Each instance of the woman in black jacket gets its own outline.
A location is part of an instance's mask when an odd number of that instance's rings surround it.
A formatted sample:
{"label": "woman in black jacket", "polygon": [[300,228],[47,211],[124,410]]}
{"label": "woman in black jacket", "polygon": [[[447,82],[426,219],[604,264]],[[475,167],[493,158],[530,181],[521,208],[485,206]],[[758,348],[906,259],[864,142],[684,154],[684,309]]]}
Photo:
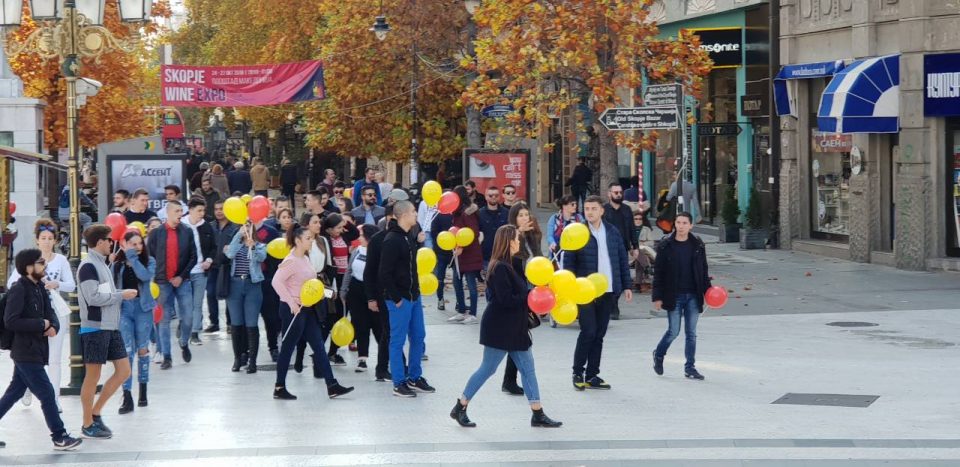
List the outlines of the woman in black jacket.
{"label": "woman in black jacket", "polygon": [[521,247],[521,239],[516,226],[504,225],[497,230],[488,270],[488,303],[481,320],[480,343],[484,346],[483,359],[480,366],[469,379],[462,395],[449,415],[465,428],[477,426],[467,418],[466,408],[469,402],[482,386],[496,371],[503,358],[509,355],[520,371],[527,398],[533,411],[531,425],[535,427],[559,427],[563,423],[551,419],[545,415],[540,404],[538,384],[536,378],[526,302],[528,293],[526,281],[515,271],[513,262]]}

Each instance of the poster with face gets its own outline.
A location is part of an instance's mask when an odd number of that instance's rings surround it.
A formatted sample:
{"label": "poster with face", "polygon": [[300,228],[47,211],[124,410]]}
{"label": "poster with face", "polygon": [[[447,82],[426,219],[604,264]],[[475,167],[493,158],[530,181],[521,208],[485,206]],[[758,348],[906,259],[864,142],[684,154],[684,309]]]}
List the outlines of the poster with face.
{"label": "poster with face", "polygon": [[517,200],[529,202],[530,196],[530,152],[526,150],[507,150],[496,152],[488,152],[469,150],[465,151],[464,164],[464,178],[472,180],[476,183],[476,188],[479,193],[484,193],[488,187],[494,186],[502,190],[505,185],[513,185],[516,189]]}
{"label": "poster with face", "polygon": [[156,212],[160,209],[165,199],[165,186],[173,184],[184,188],[186,184],[184,178],[186,156],[182,155],[148,158],[144,156],[109,156],[110,184],[110,194],[120,189],[124,189],[132,193],[142,188],[148,191],[150,198],[148,208]]}

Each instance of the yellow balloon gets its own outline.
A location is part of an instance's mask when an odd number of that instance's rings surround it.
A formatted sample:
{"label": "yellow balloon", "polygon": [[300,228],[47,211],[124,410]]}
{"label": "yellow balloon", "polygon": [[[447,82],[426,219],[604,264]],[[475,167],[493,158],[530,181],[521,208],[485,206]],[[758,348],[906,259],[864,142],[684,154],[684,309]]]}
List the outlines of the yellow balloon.
{"label": "yellow balloon", "polygon": [[576,290],[573,299],[574,303],[581,305],[588,304],[597,297],[594,285],[588,278],[576,278]]}
{"label": "yellow balloon", "polygon": [[303,306],[312,306],[319,302],[323,299],[325,288],[323,282],[318,279],[314,278],[305,281],[301,288],[300,295],[300,301]]}
{"label": "yellow balloon", "polygon": [[436,206],[442,194],[442,186],[437,182],[432,180],[425,183],[422,188],[422,199],[426,202],[427,206],[432,207]]}
{"label": "yellow balloon", "polygon": [[417,261],[418,273],[421,275],[431,273],[435,270],[437,263],[437,259],[436,255],[432,249],[424,247],[419,249],[417,252]]}
{"label": "yellow balloon", "polygon": [[240,199],[246,204],[250,202],[252,200],[252,196],[248,194],[243,194]]}
{"label": "yellow balloon", "polygon": [[248,217],[247,209],[246,205],[242,199],[238,197],[229,197],[224,203],[223,209],[225,217],[232,222],[238,224],[242,224],[246,222]]}
{"label": "yellow balloon", "polygon": [[153,298],[155,299],[159,298],[160,294],[160,290],[159,286],[155,282],[151,281],[150,286],[150,291]]}
{"label": "yellow balloon", "polygon": [[281,237],[270,241],[267,245],[266,249],[268,254],[272,257],[279,259],[284,259],[289,253],[291,251],[285,238]]}
{"label": "yellow balloon", "polygon": [[146,227],[142,222],[138,221],[135,221],[129,224],[128,223],[128,227],[133,227],[137,228],[140,232],[142,237],[146,235]]}
{"label": "yellow balloon", "polygon": [[609,287],[609,283],[607,277],[603,273],[597,272],[589,275],[587,278],[593,285],[595,289],[596,297],[602,296],[605,292],[606,293]]}
{"label": "yellow balloon", "polygon": [[337,321],[331,329],[331,338],[334,344],[343,347],[348,345],[354,340],[355,332],[354,328],[351,322],[348,318],[344,317]]}
{"label": "yellow balloon", "polygon": [[419,274],[419,279],[420,289],[421,295],[427,296],[434,295],[437,291],[439,287],[439,282],[437,278],[434,274],[430,273],[425,273],[420,275]]}
{"label": "yellow balloon", "polygon": [[454,249],[457,244],[456,238],[450,231],[445,231],[438,234],[437,241],[438,246],[442,249],[446,251],[450,251]]}
{"label": "yellow balloon", "polygon": [[560,243],[561,249],[568,251],[576,251],[584,247],[588,242],[590,235],[588,227],[584,224],[580,223],[574,223],[565,227],[562,232]]}
{"label": "yellow balloon", "polygon": [[345,188],[343,194],[345,198],[352,198],[352,188]]}
{"label": "yellow balloon", "polygon": [[539,256],[531,259],[528,263],[525,269],[525,274],[528,280],[533,284],[537,286],[547,285],[553,279],[554,269],[552,263],[545,257]]}
{"label": "yellow balloon", "polygon": [[577,319],[578,313],[578,309],[576,305],[570,302],[559,302],[558,300],[557,304],[551,312],[554,321],[561,325],[568,325],[572,323]]}
{"label": "yellow balloon", "polygon": [[569,301],[573,299],[573,295],[576,289],[576,276],[572,271],[566,270],[558,270],[553,273],[553,277],[550,286],[551,289],[555,294],[559,300],[567,300]]}
{"label": "yellow balloon", "polygon": [[456,236],[456,245],[460,247],[466,247],[473,243],[475,237],[475,233],[471,228],[467,227],[463,227],[458,230]]}

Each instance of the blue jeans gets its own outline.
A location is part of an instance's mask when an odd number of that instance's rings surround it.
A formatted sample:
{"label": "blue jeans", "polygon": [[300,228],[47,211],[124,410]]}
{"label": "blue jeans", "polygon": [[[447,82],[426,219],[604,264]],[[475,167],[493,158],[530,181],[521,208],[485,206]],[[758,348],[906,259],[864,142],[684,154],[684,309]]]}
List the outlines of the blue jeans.
{"label": "blue jeans", "polygon": [[163,308],[163,316],[160,323],[159,332],[160,350],[166,359],[171,357],[171,327],[170,323],[173,317],[176,303],[177,316],[180,321],[180,329],[179,344],[181,348],[188,345],[192,327],[193,313],[192,315],[193,293],[190,281],[185,279],[178,288],[167,282],[160,284],[160,302]]}
{"label": "blue jeans", "polygon": [[249,328],[258,328],[259,317],[263,299],[261,285],[258,283],[252,283],[249,277],[242,279],[238,277],[232,277],[231,279],[227,310],[230,315],[230,322],[231,326],[241,326]]}
{"label": "blue jeans", "polygon": [[198,274],[191,274],[190,281],[192,285],[193,296],[192,332],[197,333],[202,332],[203,318],[202,309],[207,286],[207,273],[200,273]]}
{"label": "blue jeans", "polygon": [[477,315],[478,298],[477,279],[479,275],[478,271],[465,272],[461,273],[454,267],[454,289],[456,297],[456,310],[461,313],[468,312],[464,299],[463,280],[466,279],[467,285],[470,295],[470,302],[469,314],[473,316]]}
{"label": "blue jeans", "polygon": [[664,357],[671,344],[679,335],[681,316],[683,321],[686,338],[685,347],[685,354],[686,360],[685,369],[695,369],[696,337],[696,328],[699,316],[700,306],[699,298],[693,294],[678,294],[676,308],[668,311],[668,328],[657,347],[654,354],[660,358]]}
{"label": "blue jeans", "polygon": [[[390,332],[389,354],[390,360],[390,367],[393,384],[397,386],[408,380],[417,381],[422,375],[421,359],[425,349],[425,324],[421,298],[419,297],[413,301],[403,299],[399,307],[391,300],[386,300],[389,312]],[[403,349],[409,335],[410,340],[408,366],[405,373],[405,367],[403,359]]]}
{"label": "blue jeans", "polygon": [[55,396],[55,391],[44,369],[44,364],[37,363],[14,362],[14,369],[12,381],[0,400],[0,419],[24,396],[27,389],[41,402],[42,411],[53,441],[58,441],[66,435],[64,424],[58,412]]}
{"label": "blue jeans", "polygon": [[207,271],[208,275],[206,290],[207,305],[210,324],[213,326],[219,326],[219,300],[217,296],[217,278],[219,274],[219,269],[212,267]]}
{"label": "blue jeans", "polygon": [[[120,329],[126,351],[132,368],[135,356],[137,355],[138,383],[149,383],[149,372],[150,358],[149,351],[140,356],[140,350],[147,350],[153,326],[153,310],[143,310],[137,297],[131,300],[124,300],[121,304]],[[123,390],[132,390],[132,374],[123,384]]]}
{"label": "blue jeans", "polygon": [[437,264],[435,268],[435,275],[438,279],[439,285],[437,292],[437,297],[439,301],[443,302],[444,284],[447,270],[449,269],[452,256],[444,254],[437,254]]}
{"label": "blue jeans", "polygon": [[486,381],[494,374],[503,358],[508,355],[520,371],[524,392],[530,404],[540,402],[539,389],[535,371],[534,358],[531,348],[524,351],[508,351],[484,346],[483,357],[480,366],[469,379],[463,393],[463,398],[467,401],[472,400],[475,395]]}
{"label": "blue jeans", "polygon": [[427,231],[424,231],[425,235],[424,247],[432,249],[434,245],[432,235],[431,237],[431,232]]}

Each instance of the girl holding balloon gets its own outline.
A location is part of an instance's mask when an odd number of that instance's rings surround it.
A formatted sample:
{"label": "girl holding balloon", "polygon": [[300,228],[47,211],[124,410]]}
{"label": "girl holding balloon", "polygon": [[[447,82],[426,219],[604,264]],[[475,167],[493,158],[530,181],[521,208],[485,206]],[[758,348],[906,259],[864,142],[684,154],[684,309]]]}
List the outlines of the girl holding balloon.
{"label": "girl holding balloon", "polygon": [[[343,280],[346,273],[349,260],[349,244],[359,237],[359,233],[355,225],[346,222],[340,214],[330,213],[322,220],[322,233],[329,246],[328,254],[336,271],[331,279],[334,294],[333,299],[335,313],[326,313],[326,321],[325,334],[329,331],[338,320],[344,316],[344,309],[342,300],[338,292],[342,287]],[[345,361],[337,352],[340,347],[331,342],[330,348],[328,353],[331,364],[339,366],[347,365]]]}
{"label": "girl holding balloon", "polygon": [[[258,354],[260,334],[258,324],[263,298],[261,283],[265,279],[261,266],[267,256],[265,245],[257,241],[252,224],[246,223],[240,227],[228,246],[225,255],[231,262],[229,294],[227,301],[232,330],[233,349],[235,358],[232,371],[238,372],[242,365],[242,354],[247,353],[247,373],[252,374],[257,372],[256,359]],[[246,349],[242,348],[240,336],[246,330]]]}
{"label": "girl holding balloon", "polygon": [[[286,239],[290,252],[278,267],[271,284],[276,290],[281,300],[280,311],[283,333],[277,365],[277,375],[273,398],[283,400],[294,400],[298,398],[285,389],[285,379],[293,352],[302,336],[307,340],[316,355],[324,355],[324,339],[315,305],[324,297],[324,287],[316,278],[316,273],[307,255],[313,244],[313,237],[310,231],[301,227],[296,227],[286,233]],[[335,398],[353,391],[353,387],[344,387],[339,384],[333,375],[330,362],[319,357],[316,362],[322,372],[327,385],[327,393],[330,398]],[[315,288],[305,287],[309,280],[320,286]]]}
{"label": "girl holding balloon", "polygon": [[[453,253],[456,258],[454,273],[457,316],[456,314],[447,321],[465,324],[478,324],[477,313],[478,297],[477,280],[484,264],[479,240],[474,238],[464,245],[458,238],[457,247]],[[456,186],[453,191],[459,199],[460,203],[453,214],[453,226],[458,229],[469,229],[474,233],[480,231],[477,205],[473,204],[464,186]],[[466,280],[470,295],[470,308],[466,307],[463,289],[464,278]]]}
{"label": "girl holding balloon", "polygon": [[[153,311],[156,304],[151,287],[156,268],[156,260],[147,253],[142,234],[135,228],[124,233],[122,248],[112,266],[115,283],[124,289],[134,289],[138,291],[138,296],[121,302],[120,330],[132,369],[135,355],[137,359],[139,390],[138,407],[147,406],[147,385],[149,381],[150,358],[148,345],[154,324],[154,316]],[[123,384],[123,399],[118,414],[125,414],[133,411],[132,384],[132,373]]]}

